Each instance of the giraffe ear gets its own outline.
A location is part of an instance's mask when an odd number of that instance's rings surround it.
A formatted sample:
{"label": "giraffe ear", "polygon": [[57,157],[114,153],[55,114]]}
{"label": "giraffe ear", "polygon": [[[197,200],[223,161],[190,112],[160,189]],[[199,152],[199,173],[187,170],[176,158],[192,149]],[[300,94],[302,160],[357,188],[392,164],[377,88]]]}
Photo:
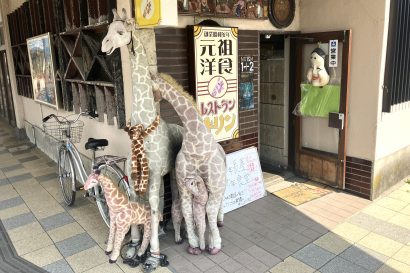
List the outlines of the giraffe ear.
{"label": "giraffe ear", "polygon": [[158,90],[160,89],[153,89],[154,101],[157,102],[161,101],[162,100],[162,96],[160,91]]}
{"label": "giraffe ear", "polygon": [[116,8],[112,9],[113,15],[113,21],[117,21],[121,20],[120,16],[118,14],[116,9],[114,9]]}
{"label": "giraffe ear", "polygon": [[132,18],[124,20],[124,26],[126,30],[126,31],[131,32],[134,30],[136,23],[135,25],[135,20]]}

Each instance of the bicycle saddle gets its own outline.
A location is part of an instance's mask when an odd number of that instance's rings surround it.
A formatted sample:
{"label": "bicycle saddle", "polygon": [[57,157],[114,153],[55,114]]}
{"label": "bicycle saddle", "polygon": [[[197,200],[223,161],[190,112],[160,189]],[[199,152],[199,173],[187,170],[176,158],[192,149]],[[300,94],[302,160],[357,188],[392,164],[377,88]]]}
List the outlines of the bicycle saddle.
{"label": "bicycle saddle", "polygon": [[89,138],[87,142],[85,144],[85,149],[88,150],[90,149],[95,150],[101,147],[109,146],[108,145],[108,140],[106,139],[99,139]]}

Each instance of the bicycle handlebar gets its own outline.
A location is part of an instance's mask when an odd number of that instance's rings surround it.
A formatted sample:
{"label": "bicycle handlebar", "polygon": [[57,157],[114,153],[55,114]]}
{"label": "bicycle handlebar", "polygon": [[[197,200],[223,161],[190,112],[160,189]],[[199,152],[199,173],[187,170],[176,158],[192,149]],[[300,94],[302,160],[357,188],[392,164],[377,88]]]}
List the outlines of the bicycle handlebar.
{"label": "bicycle handlebar", "polygon": [[99,115],[93,112],[88,111],[84,111],[84,112],[79,113],[75,119],[73,120],[69,120],[65,117],[59,117],[64,119],[67,121],[61,121],[58,116],[54,115],[56,114],[51,114],[43,118],[42,121],[43,123],[47,122],[50,118],[54,118],[58,123],[74,123],[79,120],[80,117],[83,116],[90,116],[91,118],[95,118]]}

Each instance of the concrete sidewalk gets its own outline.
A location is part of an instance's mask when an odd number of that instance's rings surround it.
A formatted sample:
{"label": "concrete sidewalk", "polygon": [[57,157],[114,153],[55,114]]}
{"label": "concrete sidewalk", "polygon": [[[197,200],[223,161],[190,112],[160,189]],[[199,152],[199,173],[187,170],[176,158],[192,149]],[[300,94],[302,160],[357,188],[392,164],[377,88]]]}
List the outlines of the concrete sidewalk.
{"label": "concrete sidewalk", "polygon": [[[170,264],[167,268],[160,268],[155,272],[214,272],[253,272],[258,273],[269,272],[319,272],[326,273],[341,272],[345,273],[386,272],[410,272],[410,185],[401,182],[396,189],[384,197],[372,202],[341,192],[335,192],[297,207],[290,205],[271,194],[255,202],[227,214],[225,218],[225,225],[221,230],[224,251],[214,256],[205,254],[193,256],[186,253],[187,243],[176,245],[173,241],[172,228],[169,224],[167,235],[160,239],[161,251],[169,256]],[[66,207],[62,200],[56,172],[56,165],[47,156],[27,142],[15,140],[9,127],[0,120],[0,218],[5,227],[18,254],[25,259],[51,272],[69,273],[74,272],[100,273],[141,272],[140,268],[131,268],[120,261],[113,265],[108,263],[108,258],[104,253],[104,242],[108,233],[108,229],[103,222],[94,203],[81,197],[80,193],[74,207]]]}

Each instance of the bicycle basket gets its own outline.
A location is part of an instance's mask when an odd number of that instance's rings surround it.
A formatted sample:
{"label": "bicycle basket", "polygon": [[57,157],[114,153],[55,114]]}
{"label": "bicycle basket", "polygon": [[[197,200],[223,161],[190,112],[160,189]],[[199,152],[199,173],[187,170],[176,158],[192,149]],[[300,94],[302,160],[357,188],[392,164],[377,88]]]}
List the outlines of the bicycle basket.
{"label": "bicycle basket", "polygon": [[44,123],[43,124],[44,129],[45,133],[51,136],[60,141],[64,141],[66,138],[67,133],[70,127],[70,136],[71,142],[75,143],[79,143],[81,139],[83,129],[84,125],[84,121],[79,120],[75,122],[70,124],[60,123],[56,121],[48,121]]}

